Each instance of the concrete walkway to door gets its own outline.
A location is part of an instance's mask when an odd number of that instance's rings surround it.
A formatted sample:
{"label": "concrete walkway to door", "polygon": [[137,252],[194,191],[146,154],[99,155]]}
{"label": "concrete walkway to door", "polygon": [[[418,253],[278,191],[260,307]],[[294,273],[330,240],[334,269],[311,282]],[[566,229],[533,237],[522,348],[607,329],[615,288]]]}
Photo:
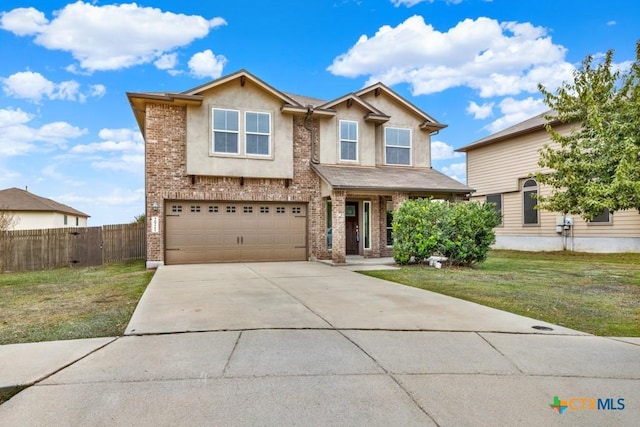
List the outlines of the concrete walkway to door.
{"label": "concrete walkway to door", "polygon": [[[125,334],[18,394],[0,407],[0,421],[9,425],[319,425],[416,426],[451,425],[636,425],[640,415],[640,343],[636,340],[602,338],[436,294],[364,276],[343,268],[313,262],[172,266],[159,268],[134,314]],[[561,413],[551,407],[556,397],[568,407]],[[532,326],[544,326],[552,330],[540,332]],[[596,409],[600,398],[604,409]]]}

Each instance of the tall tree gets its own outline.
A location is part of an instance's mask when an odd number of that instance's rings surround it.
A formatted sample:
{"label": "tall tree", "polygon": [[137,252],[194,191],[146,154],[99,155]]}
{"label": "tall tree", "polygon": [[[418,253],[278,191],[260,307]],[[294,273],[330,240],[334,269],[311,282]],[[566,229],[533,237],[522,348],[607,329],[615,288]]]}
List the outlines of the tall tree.
{"label": "tall tree", "polygon": [[[574,73],[573,82],[564,82],[555,94],[548,91],[540,84],[539,89],[545,97],[545,102],[551,109],[546,127],[554,144],[544,146],[540,153],[539,165],[551,171],[536,174],[537,181],[553,188],[549,196],[539,196],[539,207],[551,211],[580,215],[587,220],[591,220],[607,209],[612,212],[629,209],[640,209],[640,40],[636,45],[636,59],[624,73],[613,62],[613,49],[607,52],[602,62],[595,61],[593,56],[588,56]],[[568,134],[562,135],[553,129],[554,123],[571,123],[575,125]]]}

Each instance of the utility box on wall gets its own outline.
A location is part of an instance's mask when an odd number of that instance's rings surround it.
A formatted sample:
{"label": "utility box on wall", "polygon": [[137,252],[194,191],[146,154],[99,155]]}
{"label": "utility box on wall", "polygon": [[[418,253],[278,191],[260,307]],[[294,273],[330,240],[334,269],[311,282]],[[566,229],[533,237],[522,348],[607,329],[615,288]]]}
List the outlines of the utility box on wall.
{"label": "utility box on wall", "polygon": [[566,230],[569,230],[573,225],[573,218],[568,216],[560,216],[556,217],[556,231],[557,233],[561,233]]}

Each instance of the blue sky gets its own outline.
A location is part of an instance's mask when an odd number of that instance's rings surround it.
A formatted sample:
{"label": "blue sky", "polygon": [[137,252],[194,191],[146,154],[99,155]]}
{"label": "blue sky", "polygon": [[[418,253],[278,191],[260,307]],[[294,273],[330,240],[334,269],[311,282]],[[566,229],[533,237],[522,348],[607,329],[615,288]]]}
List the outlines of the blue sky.
{"label": "blue sky", "polygon": [[448,127],[432,139],[433,167],[465,182],[465,158],[452,150],[546,110],[536,86],[539,81],[549,89],[570,78],[574,69],[588,54],[599,55],[614,48],[614,60],[623,69],[634,57],[635,42],[640,38],[640,1],[611,0],[605,3],[574,0],[330,0],[143,1],[132,3],[3,0],[0,6],[0,166],[0,188],[17,187],[65,203],[91,215],[89,225],[125,223],[144,212],[144,145],[125,94],[129,91],[183,91],[244,68],[282,91],[331,100],[380,80]]}

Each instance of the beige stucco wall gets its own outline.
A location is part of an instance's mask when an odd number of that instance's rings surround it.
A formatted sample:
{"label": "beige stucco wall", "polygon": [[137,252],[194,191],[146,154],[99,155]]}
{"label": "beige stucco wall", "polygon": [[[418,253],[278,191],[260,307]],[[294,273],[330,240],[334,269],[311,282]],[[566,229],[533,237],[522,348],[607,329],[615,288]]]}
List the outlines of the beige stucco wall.
{"label": "beige stucco wall", "polygon": [[[363,166],[376,166],[376,131],[375,124],[370,122],[365,122],[364,117],[368,111],[358,104],[354,102],[350,108],[347,107],[347,103],[345,102],[335,107],[337,116],[327,119],[320,120],[320,162],[324,164],[339,164]],[[357,161],[340,161],[340,120],[354,121],[358,123],[358,148]]]}
{"label": "beige stucco wall", "polygon": [[[67,215],[67,225],[64,224],[64,214],[55,212],[15,212],[14,216],[16,223],[13,229],[16,230],[41,229],[53,228],[76,227],[87,227],[87,218],[68,214]],[[76,218],[78,221],[78,225],[76,225]]]}
{"label": "beige stucco wall", "polygon": [[[293,121],[291,116],[282,114],[280,110],[282,101],[247,79],[242,87],[238,79],[215,87],[201,94],[205,97],[201,106],[188,106],[187,111],[187,135],[186,170],[188,175],[213,176],[229,176],[263,178],[293,178]],[[240,111],[239,155],[214,154],[212,147],[212,111],[213,107]],[[244,115],[245,111],[271,113],[271,149],[270,156],[249,156],[243,153],[245,141],[244,128]]]}
{"label": "beige stucco wall", "polygon": [[423,119],[383,91],[377,97],[373,91],[360,96],[360,97],[384,113],[391,116],[390,120],[377,128],[376,149],[376,164],[381,165],[385,165],[384,140],[384,127],[394,127],[411,129],[412,145],[411,156],[412,166],[417,167],[431,167],[430,151],[431,139],[429,131],[419,129]]}

